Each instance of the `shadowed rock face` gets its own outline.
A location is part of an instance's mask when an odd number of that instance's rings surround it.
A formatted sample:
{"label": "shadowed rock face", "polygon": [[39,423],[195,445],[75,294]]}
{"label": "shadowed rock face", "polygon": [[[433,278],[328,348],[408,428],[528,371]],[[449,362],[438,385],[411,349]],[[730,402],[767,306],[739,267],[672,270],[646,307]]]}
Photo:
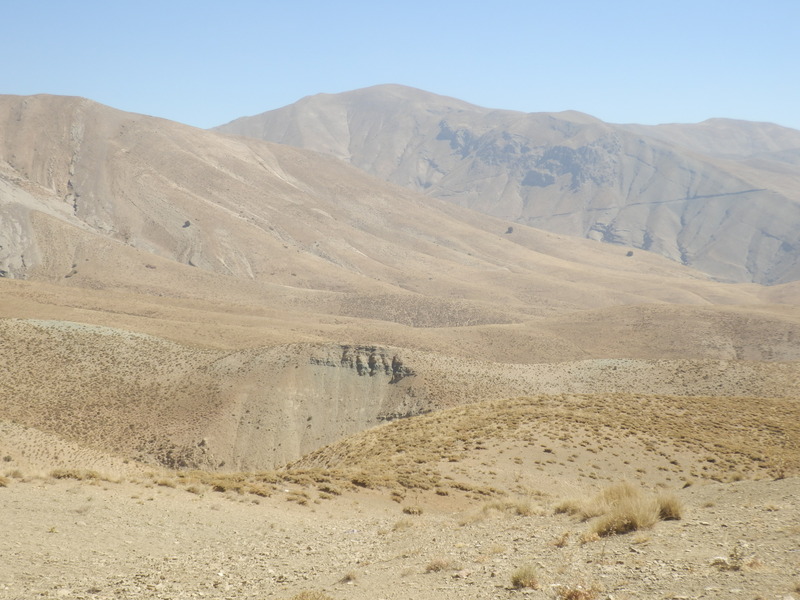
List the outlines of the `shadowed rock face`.
{"label": "shadowed rock face", "polygon": [[770,124],[717,119],[694,125],[643,126],[606,124],[587,115],[571,112],[548,114],[492,110],[401,86],[381,86],[340,94],[311,96],[287,107],[231,122],[216,129],[223,132],[264,139],[329,153],[386,180],[502,218],[557,232],[654,251],[724,280],[773,284],[800,279],[800,132]]}

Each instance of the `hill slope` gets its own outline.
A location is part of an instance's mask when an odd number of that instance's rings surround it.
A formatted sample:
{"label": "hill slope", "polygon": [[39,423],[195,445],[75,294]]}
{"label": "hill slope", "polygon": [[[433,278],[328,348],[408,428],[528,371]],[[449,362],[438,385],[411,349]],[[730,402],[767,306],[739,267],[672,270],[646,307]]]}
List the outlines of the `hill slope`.
{"label": "hill slope", "polygon": [[768,124],[716,119],[700,125],[674,125],[654,127],[611,125],[581,113],[523,113],[482,108],[460,101],[393,84],[333,95],[321,94],[303,99],[287,107],[236,120],[216,130],[328,152],[382,179],[505,219],[549,230],[653,251],[726,280],[772,284],[800,279],[800,170],[797,157],[800,147],[800,132]]}
{"label": "hill slope", "polygon": [[[311,152],[199,130],[166,121],[120,112],[82,99],[41,96],[27,98],[3,97],[0,106],[0,179],[3,187],[0,267],[7,277],[43,280],[73,286],[113,288],[208,297],[209,274],[228,277],[212,297],[288,292],[286,288],[374,295],[428,296],[513,306],[525,312],[559,306],[602,306],[647,301],[705,302],[721,293],[738,302],[744,288],[704,289],[706,277],[644,253],[628,258],[621,250],[523,228],[506,235],[508,224],[385,184],[335,160]],[[265,282],[284,287],[265,290]],[[673,280],[669,286],[662,285],[663,276]]]}
{"label": "hill slope", "polygon": [[[15,444],[24,446],[24,431],[62,437],[63,442],[154,464],[232,469],[270,467],[385,420],[479,400],[536,393],[637,391],[644,394],[781,396],[797,394],[796,365],[800,335],[796,283],[766,288],[751,284],[724,285],[647,251],[626,255],[620,248],[517,226],[508,234],[508,223],[379,181],[332,158],[309,151],[200,130],[157,119],[124,113],[82,99],[39,96],[0,98],[0,269],[0,313],[4,343],[0,358],[6,369],[1,418],[15,427]],[[41,465],[74,463],[37,450]]]}

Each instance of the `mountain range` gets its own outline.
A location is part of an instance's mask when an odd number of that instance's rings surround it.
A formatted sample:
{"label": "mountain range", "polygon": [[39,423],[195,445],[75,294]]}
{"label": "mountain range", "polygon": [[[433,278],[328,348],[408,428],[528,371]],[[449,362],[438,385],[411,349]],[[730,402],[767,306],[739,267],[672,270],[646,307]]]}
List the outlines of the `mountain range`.
{"label": "mountain range", "polygon": [[489,109],[399,85],[384,85],[338,94],[323,94],[307,97],[289,106],[233,121],[216,130],[315,150],[339,158],[381,179],[509,221],[552,231],[651,251],[706,272],[720,280],[772,284],[800,279],[800,132],[772,124],[715,118],[699,124],[646,126],[609,124],[579,112],[531,113]]}
{"label": "mountain range", "polygon": [[[798,388],[791,370],[776,363],[799,359],[800,317],[795,313],[799,282],[770,286],[719,283],[706,274],[658,255],[514,224],[383,181],[325,154],[118,111],[84,99],[52,96],[0,97],[0,296],[0,316],[13,319],[5,323],[6,386],[25,402],[7,401],[3,414],[14,422],[143,460],[210,468],[221,464],[268,468],[384,420],[489,397],[560,389],[592,393],[623,388],[648,393],[783,395]],[[254,433],[277,418],[284,426],[266,437]],[[40,324],[42,319],[84,323],[91,328]],[[723,366],[713,361],[767,361]],[[100,388],[95,364],[106,365]],[[214,458],[196,451],[202,439]],[[85,428],[101,416],[106,426]],[[150,403],[142,403],[142,376]],[[147,421],[159,405],[161,420]],[[129,437],[119,434],[129,428],[142,433]],[[186,424],[194,402],[199,413]]]}
{"label": "mountain range", "polygon": [[120,111],[80,97],[0,96],[0,530],[0,598],[171,598],[240,597],[312,600],[395,598],[611,598],[790,597],[796,591],[800,440],[800,291],[796,247],[797,132],[767,125],[716,121],[693,126],[615,126],[575,113],[536,115],[487,110],[396,85],[314,98],[264,117],[297,147]]}

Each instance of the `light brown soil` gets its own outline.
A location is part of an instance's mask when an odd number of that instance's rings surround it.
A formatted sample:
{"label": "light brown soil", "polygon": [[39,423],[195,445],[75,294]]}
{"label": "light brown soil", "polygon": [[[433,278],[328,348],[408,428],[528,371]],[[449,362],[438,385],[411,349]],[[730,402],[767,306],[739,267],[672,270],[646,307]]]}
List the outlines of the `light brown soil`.
{"label": "light brown soil", "polygon": [[[602,589],[601,598],[797,598],[800,527],[796,499],[800,491],[800,479],[698,485],[674,491],[686,507],[683,520],[658,522],[652,529],[585,543],[580,542],[589,525],[566,515],[553,515],[553,498],[546,494],[531,496],[535,514],[526,516],[426,493],[412,498],[422,515],[404,515],[401,505],[376,492],[358,491],[323,500],[314,492],[305,507],[286,499],[292,496],[282,491],[267,499],[209,492],[199,496],[177,489],[149,484],[36,480],[0,488],[0,525],[5,534],[0,541],[0,598],[289,598],[303,590],[323,591],[333,598],[555,598],[559,589],[582,587]],[[539,591],[511,589],[512,572],[526,563],[534,566],[541,585]],[[737,571],[718,565],[721,556]]]}

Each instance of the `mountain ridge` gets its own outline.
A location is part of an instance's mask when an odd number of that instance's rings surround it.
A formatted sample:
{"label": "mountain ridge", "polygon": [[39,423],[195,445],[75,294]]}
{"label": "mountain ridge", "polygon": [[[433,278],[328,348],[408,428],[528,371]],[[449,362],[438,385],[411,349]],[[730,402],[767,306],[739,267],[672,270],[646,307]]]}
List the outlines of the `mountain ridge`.
{"label": "mountain ridge", "polygon": [[795,224],[800,220],[800,174],[794,155],[800,144],[800,132],[772,124],[717,119],[694,125],[613,125],[574,111],[558,113],[527,113],[484,108],[412,88],[389,84],[344,93],[309,96],[292,105],[215,127],[216,131],[265,139],[331,154],[385,180],[501,218],[557,232],[654,251],[725,280],[772,284],[800,279],[800,241]]}

